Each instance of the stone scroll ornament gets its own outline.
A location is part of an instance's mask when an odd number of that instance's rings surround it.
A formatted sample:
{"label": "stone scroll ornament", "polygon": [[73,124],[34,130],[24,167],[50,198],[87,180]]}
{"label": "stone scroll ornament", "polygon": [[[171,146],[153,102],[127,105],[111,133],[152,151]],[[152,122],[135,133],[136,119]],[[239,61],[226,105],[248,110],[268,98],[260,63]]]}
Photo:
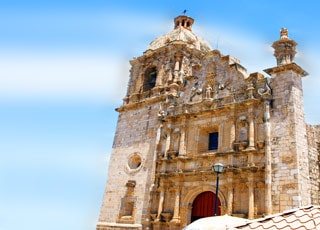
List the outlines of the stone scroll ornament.
{"label": "stone scroll ornament", "polygon": [[263,88],[259,88],[257,91],[260,96],[267,96],[271,95],[271,88],[268,83],[269,82],[265,81],[265,84]]}

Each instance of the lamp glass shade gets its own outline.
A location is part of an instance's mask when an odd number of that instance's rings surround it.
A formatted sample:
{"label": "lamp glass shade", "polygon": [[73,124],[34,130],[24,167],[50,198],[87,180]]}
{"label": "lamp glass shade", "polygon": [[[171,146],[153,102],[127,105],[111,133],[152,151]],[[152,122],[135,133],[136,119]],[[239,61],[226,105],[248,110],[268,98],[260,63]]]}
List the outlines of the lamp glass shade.
{"label": "lamp glass shade", "polygon": [[217,173],[222,173],[224,170],[224,165],[220,163],[216,163],[213,167],[213,171]]}

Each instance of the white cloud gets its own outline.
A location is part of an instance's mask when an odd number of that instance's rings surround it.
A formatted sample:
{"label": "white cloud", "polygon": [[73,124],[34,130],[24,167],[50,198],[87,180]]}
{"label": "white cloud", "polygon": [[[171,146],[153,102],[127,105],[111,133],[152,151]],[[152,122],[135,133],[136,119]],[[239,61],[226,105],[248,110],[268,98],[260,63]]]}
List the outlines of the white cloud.
{"label": "white cloud", "polygon": [[[0,56],[0,96],[27,96],[62,98],[75,97],[104,100],[112,103],[121,104],[121,100],[125,95],[129,74],[129,60],[134,56],[140,56],[151,41],[158,36],[171,30],[173,24],[169,21],[157,20],[164,23],[156,25],[154,20],[145,20],[146,15],[139,17],[126,12],[118,15],[112,13],[106,18],[99,18],[103,21],[113,21],[117,23],[106,23],[106,31],[112,31],[106,47],[111,53],[100,52],[99,55],[89,54],[59,55],[47,53],[36,55],[20,55]],[[262,38],[250,31],[245,31],[220,25],[203,25],[201,28],[198,24],[193,27],[194,32],[209,41],[213,49],[219,49],[225,55],[231,55],[239,59],[248,72],[260,72],[264,74],[263,69],[273,67],[276,63],[271,46],[272,42],[279,38]],[[317,56],[312,52],[300,51],[298,46],[297,62],[310,73],[309,77],[303,80],[305,92],[306,112],[308,119],[311,123],[317,123],[313,117],[320,112],[311,102],[320,97],[319,93],[315,86],[320,84],[320,79],[315,76],[320,75],[319,70],[315,67],[319,66]]]}
{"label": "white cloud", "polygon": [[57,51],[50,47],[36,47],[31,51],[31,47],[26,47],[21,51],[13,47],[8,47],[0,55],[0,98],[50,98],[57,99],[79,98],[91,100],[103,100],[112,103],[120,104],[125,95],[130,72],[129,71],[130,67],[129,60],[136,56],[142,55],[150,41],[158,36],[161,31],[165,31],[168,25],[168,21],[159,26],[155,26],[150,20],[145,20],[146,15],[139,17],[128,12],[116,13],[111,12],[107,15],[96,15],[90,19],[100,32],[105,36],[106,40],[96,46],[102,46],[101,50],[89,51],[83,51],[88,48],[77,47],[76,51],[67,49],[69,47],[57,47]]}
{"label": "white cloud", "polygon": [[114,56],[87,56],[83,55],[77,56],[58,56],[46,54],[44,55],[32,55],[0,57],[0,97],[38,97],[61,98],[75,98],[102,99],[111,102],[119,101],[125,94],[126,87],[129,74],[129,62]]}
{"label": "white cloud", "polygon": [[261,72],[265,69],[274,66],[276,62],[273,56],[273,51],[271,47],[272,41],[269,45],[263,38],[257,36],[250,32],[237,29],[238,28],[229,28],[222,26],[214,26],[204,26],[195,28],[195,33],[196,33],[208,40],[212,47],[212,49],[218,49],[224,55],[230,55],[240,60],[241,64],[248,70],[248,73],[257,72]]}

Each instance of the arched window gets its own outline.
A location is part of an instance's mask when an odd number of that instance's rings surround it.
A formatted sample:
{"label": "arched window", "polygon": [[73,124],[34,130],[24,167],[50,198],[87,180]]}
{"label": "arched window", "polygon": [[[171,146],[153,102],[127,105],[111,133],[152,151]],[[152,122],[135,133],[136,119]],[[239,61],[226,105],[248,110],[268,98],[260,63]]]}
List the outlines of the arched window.
{"label": "arched window", "polygon": [[143,87],[143,91],[147,91],[155,87],[156,83],[157,75],[157,71],[156,67],[150,67],[145,71]]}

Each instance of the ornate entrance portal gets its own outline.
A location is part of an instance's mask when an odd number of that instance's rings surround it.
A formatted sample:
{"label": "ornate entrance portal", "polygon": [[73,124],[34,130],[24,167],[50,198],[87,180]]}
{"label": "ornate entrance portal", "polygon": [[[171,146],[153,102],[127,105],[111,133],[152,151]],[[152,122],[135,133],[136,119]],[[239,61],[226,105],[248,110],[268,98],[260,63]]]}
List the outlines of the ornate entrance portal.
{"label": "ornate entrance portal", "polygon": [[[210,191],[207,191],[200,194],[195,198],[193,202],[192,209],[191,222],[204,217],[208,217],[213,216],[214,212],[215,198],[215,193],[214,193]],[[220,210],[220,206],[221,204],[219,198],[218,201],[217,215],[220,215],[221,211]]]}

